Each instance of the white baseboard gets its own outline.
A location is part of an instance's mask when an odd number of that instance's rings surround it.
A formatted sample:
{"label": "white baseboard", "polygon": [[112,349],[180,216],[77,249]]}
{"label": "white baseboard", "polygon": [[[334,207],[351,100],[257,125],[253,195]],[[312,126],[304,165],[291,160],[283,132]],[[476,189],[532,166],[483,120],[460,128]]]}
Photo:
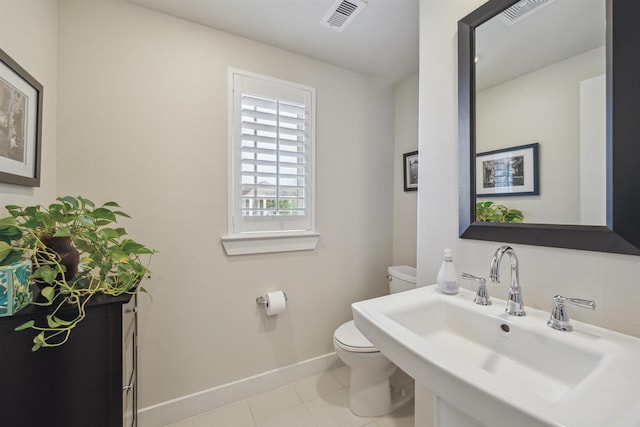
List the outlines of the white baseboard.
{"label": "white baseboard", "polygon": [[160,427],[207,412],[212,410],[265,392],[344,365],[334,352],[324,355],[236,381],[158,404],[139,409],[138,416],[138,426],[143,427]]}

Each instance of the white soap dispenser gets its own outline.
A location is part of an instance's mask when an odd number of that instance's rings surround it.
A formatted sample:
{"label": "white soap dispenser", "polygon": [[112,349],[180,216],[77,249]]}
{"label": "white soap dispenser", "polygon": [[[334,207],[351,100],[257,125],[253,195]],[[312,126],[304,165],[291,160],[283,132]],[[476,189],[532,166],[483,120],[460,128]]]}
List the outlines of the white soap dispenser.
{"label": "white soap dispenser", "polygon": [[437,275],[436,288],[437,291],[448,294],[457,294],[459,287],[458,276],[453,261],[451,249],[444,249],[444,259]]}

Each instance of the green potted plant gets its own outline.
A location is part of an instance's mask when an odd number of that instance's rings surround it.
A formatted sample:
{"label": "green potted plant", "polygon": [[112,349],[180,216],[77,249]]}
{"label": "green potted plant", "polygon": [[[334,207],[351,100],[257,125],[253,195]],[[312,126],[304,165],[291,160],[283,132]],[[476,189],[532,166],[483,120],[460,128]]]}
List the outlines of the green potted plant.
{"label": "green potted plant", "polygon": [[522,212],[518,210],[509,208],[503,205],[496,204],[492,201],[488,201],[484,202],[476,202],[476,220],[483,222],[521,223],[524,223],[524,216]]}
{"label": "green potted plant", "polygon": [[68,339],[73,329],[86,317],[86,305],[97,293],[114,297],[145,290],[140,284],[141,280],[149,275],[148,261],[155,251],[128,237],[125,228],[115,226],[119,217],[129,218],[128,214],[120,211],[118,203],[108,202],[98,207],[91,200],[81,197],[57,197],[56,202],[46,207],[40,205],[25,207],[10,205],[5,207],[11,216],[0,220],[0,263],[22,258],[31,260],[33,264],[30,279],[40,289],[39,296],[33,304],[49,308],[45,324],[39,324],[34,320],[30,320],[17,327],[18,331],[31,329],[36,331],[32,350],[63,345]]}

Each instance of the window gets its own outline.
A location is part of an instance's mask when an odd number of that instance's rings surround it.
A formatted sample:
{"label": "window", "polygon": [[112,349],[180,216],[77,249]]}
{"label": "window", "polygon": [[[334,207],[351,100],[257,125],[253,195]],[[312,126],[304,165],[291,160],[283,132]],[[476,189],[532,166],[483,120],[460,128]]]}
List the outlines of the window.
{"label": "window", "polygon": [[[300,250],[298,236],[304,239],[315,234],[314,201],[314,116],[315,90],[308,87],[243,72],[232,70],[230,74],[231,97],[230,108],[230,182],[229,205],[229,236],[222,239],[229,254],[228,242],[246,240],[273,242],[274,237],[282,247],[272,251],[291,250]],[[290,245],[292,239],[298,243]],[[271,249],[257,252],[271,252]]]}

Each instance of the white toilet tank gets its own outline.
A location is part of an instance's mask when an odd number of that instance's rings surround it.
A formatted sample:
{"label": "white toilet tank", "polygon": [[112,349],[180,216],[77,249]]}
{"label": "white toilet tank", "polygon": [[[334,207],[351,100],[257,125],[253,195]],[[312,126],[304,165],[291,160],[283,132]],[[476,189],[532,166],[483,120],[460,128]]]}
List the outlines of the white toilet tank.
{"label": "white toilet tank", "polygon": [[416,270],[414,267],[406,266],[390,266],[388,268],[389,292],[392,294],[416,288],[417,281],[416,280]]}

